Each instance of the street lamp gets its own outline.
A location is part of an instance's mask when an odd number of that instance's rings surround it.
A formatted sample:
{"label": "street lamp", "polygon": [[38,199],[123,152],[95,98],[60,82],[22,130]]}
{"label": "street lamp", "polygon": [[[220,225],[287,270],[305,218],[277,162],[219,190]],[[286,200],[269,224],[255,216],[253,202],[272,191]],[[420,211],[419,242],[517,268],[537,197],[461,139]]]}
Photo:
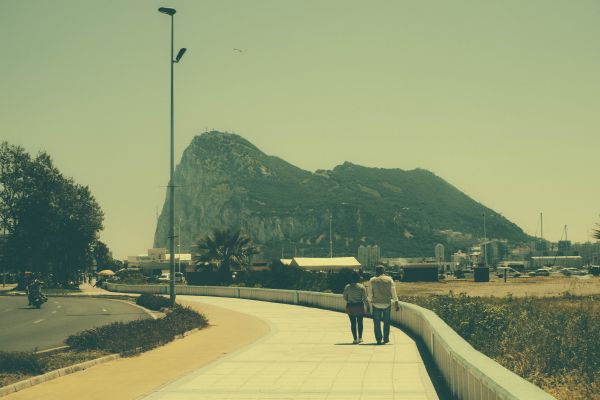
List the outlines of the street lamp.
{"label": "street lamp", "polygon": [[170,300],[171,306],[175,306],[175,271],[174,260],[175,256],[174,241],[174,163],[174,83],[174,64],[179,62],[186,51],[185,48],[180,49],[176,57],[173,57],[174,51],[174,15],[177,11],[171,8],[159,7],[158,12],[171,16],[171,49],[169,58],[171,67],[170,74],[170,163],[169,197],[170,212],[169,225],[169,243],[170,259],[169,263],[170,277],[169,283],[170,293]]}

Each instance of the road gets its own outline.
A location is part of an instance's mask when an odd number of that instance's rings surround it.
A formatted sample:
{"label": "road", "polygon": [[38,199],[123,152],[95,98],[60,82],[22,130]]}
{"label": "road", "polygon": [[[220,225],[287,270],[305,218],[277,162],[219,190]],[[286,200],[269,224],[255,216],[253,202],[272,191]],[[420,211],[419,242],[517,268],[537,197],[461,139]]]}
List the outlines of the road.
{"label": "road", "polygon": [[43,350],[64,345],[64,341],[68,336],[83,330],[117,321],[125,322],[142,318],[149,318],[148,314],[140,308],[124,301],[98,298],[66,297],[49,297],[48,302],[43,305],[41,309],[32,308],[27,306],[27,296],[0,296],[0,351],[20,351]]}

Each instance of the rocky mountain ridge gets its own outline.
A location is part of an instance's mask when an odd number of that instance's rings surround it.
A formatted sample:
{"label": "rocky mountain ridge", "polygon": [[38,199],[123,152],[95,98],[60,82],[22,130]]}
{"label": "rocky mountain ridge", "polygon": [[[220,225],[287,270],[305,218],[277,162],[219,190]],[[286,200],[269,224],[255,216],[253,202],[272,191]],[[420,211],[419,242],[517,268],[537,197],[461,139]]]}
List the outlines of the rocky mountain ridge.
{"label": "rocky mountain ridge", "polygon": [[[334,255],[355,255],[360,244],[379,244],[383,256],[425,257],[432,256],[435,243],[443,243],[449,252],[477,241],[482,235],[482,213],[486,214],[490,236],[514,242],[525,242],[530,238],[517,226],[494,211],[475,201],[433,173],[422,169],[407,171],[399,169],[368,168],[347,162],[330,170],[305,171],[277,157],[268,155],[239,135],[212,131],[195,137],[183,154],[174,176],[176,186],[175,207],[176,234],[180,232],[182,252],[189,251],[196,240],[217,228],[240,227],[263,249],[262,257],[266,259],[299,256],[328,256],[330,217],[332,223]],[[168,246],[168,204],[166,200],[156,228],[154,245],[160,247]]]}

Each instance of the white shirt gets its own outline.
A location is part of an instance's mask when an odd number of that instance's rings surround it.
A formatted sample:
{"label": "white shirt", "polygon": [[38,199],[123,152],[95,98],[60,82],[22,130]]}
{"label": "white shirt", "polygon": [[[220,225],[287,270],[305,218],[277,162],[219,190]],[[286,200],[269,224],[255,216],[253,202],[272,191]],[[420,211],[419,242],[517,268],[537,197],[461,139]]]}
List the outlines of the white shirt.
{"label": "white shirt", "polygon": [[[398,302],[398,298],[396,292],[395,285],[393,281],[389,276],[385,275],[381,275],[376,277],[371,278],[368,290],[368,297],[370,304],[374,307],[378,308],[383,309],[387,308],[391,306],[391,301]],[[389,285],[390,289],[390,293],[377,293],[378,297],[390,298],[390,301],[386,303],[380,302],[373,302],[374,297],[373,292],[373,286],[374,281],[382,281]],[[374,283],[377,284],[377,282]]]}

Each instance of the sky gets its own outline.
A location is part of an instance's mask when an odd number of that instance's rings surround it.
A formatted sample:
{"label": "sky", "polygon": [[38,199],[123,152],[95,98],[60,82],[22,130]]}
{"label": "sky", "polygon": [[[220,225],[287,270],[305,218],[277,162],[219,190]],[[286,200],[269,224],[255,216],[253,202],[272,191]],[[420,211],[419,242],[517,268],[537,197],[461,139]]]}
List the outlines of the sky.
{"label": "sky", "polygon": [[175,152],[177,161],[194,136],[211,129],[238,133],[268,154],[278,156],[305,170],[330,169],[346,161],[372,167],[430,170],[476,200],[497,211],[533,235],[540,236],[540,212],[544,215],[544,238],[555,241],[563,238],[566,224],[569,241],[589,241],[594,224],[600,221],[600,189],[597,162],[600,146],[600,1],[400,1],[276,0],[157,1],[2,0],[0,14],[0,140],[25,147],[29,152],[47,151],[64,174],[89,187],[106,215],[101,236],[118,259],[145,252],[152,245],[157,213],[164,203],[169,172],[169,87],[170,17],[156,12],[159,6],[175,7],[175,46],[189,49],[175,69]]}

